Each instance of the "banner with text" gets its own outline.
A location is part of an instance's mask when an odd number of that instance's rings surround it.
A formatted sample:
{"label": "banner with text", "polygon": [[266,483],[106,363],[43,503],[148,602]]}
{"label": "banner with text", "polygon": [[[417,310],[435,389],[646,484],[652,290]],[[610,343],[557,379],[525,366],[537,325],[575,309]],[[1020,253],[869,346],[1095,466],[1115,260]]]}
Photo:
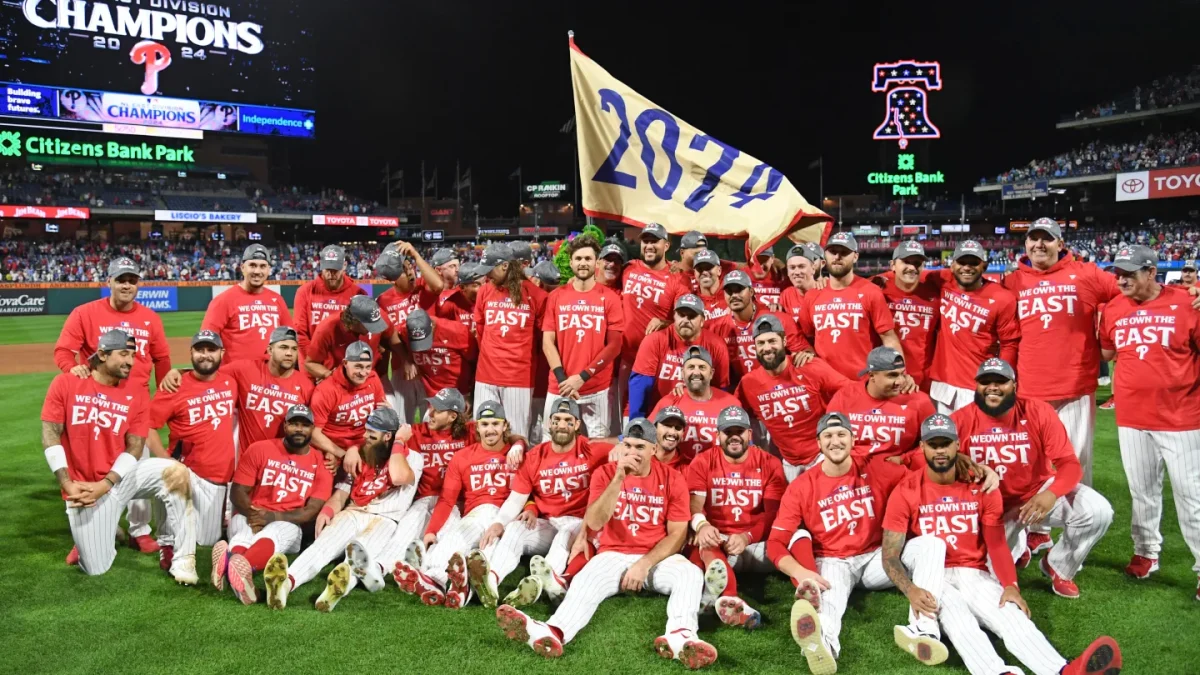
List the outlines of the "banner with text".
{"label": "banner with text", "polygon": [[[146,307],[156,312],[173,312],[178,311],[178,289],[174,286],[140,286],[137,291],[136,301]],[[111,296],[111,289],[105,285],[101,290],[100,294],[103,299]]]}
{"label": "banner with text", "polygon": [[19,205],[0,205],[0,218],[21,218],[77,220],[90,218],[90,207],[66,207]]}
{"label": "banner with text", "polygon": [[250,212],[188,211],[166,210],[155,210],[155,221],[215,223],[257,223],[257,213]]}
{"label": "banner with text", "polygon": [[663,109],[618,80],[581,52],[571,37],[569,44],[577,126],[577,139],[584,212],[589,216],[620,221],[637,227],[656,221],[675,234],[696,230],[711,236],[747,238],[748,257],[786,236],[794,242],[824,241],[832,225],[832,218],[807,202],[780,171],[701,131]]}
{"label": "banner with text", "polygon": [[1030,199],[1049,196],[1049,180],[1042,180],[1036,181],[1007,184],[1002,186],[1002,200],[1019,199]]}
{"label": "banner with text", "polygon": [[48,313],[47,303],[48,290],[17,290],[1,289],[0,294],[0,316],[18,316],[41,315]]}
{"label": "banner with text", "polygon": [[312,215],[312,221],[315,225],[338,226],[366,226],[395,227],[401,223],[401,219],[394,216],[378,216],[332,215],[319,215]]}
{"label": "banner with text", "polygon": [[1200,195],[1200,167],[1183,167],[1177,168],[1130,172],[1118,174],[1115,182],[1116,188],[1115,201],[1126,201],[1193,196]]}

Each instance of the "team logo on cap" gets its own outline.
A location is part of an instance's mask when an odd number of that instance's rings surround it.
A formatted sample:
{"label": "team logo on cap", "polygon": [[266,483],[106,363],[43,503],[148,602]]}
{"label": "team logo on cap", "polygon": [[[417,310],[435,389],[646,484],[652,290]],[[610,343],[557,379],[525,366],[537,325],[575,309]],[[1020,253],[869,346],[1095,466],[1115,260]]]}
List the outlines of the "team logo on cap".
{"label": "team logo on cap", "polygon": [[997,359],[989,359],[983,363],[983,370],[1003,370],[1003,363]]}
{"label": "team logo on cap", "polygon": [[338,252],[334,250],[330,250],[325,253],[324,258],[326,260],[335,260],[339,257]]}
{"label": "team logo on cap", "polygon": [[928,423],[928,428],[932,430],[945,430],[949,429],[949,419],[943,416],[934,416]]}
{"label": "team logo on cap", "polygon": [[415,340],[420,340],[424,339],[428,337],[425,330],[423,326],[414,328],[410,332],[410,337]]}

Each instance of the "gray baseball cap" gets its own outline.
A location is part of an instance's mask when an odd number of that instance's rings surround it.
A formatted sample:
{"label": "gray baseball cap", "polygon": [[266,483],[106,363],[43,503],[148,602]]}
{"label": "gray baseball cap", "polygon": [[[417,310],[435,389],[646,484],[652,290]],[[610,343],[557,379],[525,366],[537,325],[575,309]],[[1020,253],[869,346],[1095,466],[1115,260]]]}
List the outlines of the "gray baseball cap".
{"label": "gray baseball cap", "polygon": [[859,378],[871,372],[879,372],[900,369],[905,367],[905,360],[902,354],[893,348],[885,346],[880,346],[872,349],[869,353],[867,359],[866,367],[857,374]]}
{"label": "gray baseball cap", "polygon": [[462,263],[458,271],[457,285],[461,286],[478,281],[483,275],[481,274],[477,264],[472,262]]}
{"label": "gray baseball cap", "polygon": [[1128,272],[1135,272],[1148,267],[1157,268],[1158,256],[1153,250],[1145,246],[1133,245],[1119,249],[1113,260],[1113,267]]}
{"label": "gray baseball cap", "polygon": [[210,330],[202,330],[195,333],[191,341],[191,348],[201,344],[210,344],[220,349],[224,349],[223,343],[218,333]]}
{"label": "gray baseball cap", "polygon": [[341,246],[335,245],[329,245],[322,249],[320,256],[320,269],[323,270],[335,269],[339,270],[344,269],[346,260],[346,252]]}
{"label": "gray baseball cap", "polygon": [[400,417],[394,409],[388,406],[385,406],[374,409],[369,415],[365,424],[366,428],[379,432],[389,433],[395,433],[399,428],[401,424]]}
{"label": "gray baseball cap", "polygon": [[558,398],[553,405],[551,411],[551,415],[558,413],[566,413],[578,420],[582,419],[579,406],[575,400],[568,398]]}
{"label": "gray baseball cap", "polygon": [[953,441],[958,439],[957,429],[955,424],[951,418],[942,414],[934,414],[923,421],[920,428],[920,440],[924,442],[937,438],[945,438]]}
{"label": "gray baseball cap", "polygon": [[127,349],[136,349],[136,340],[128,333],[119,329],[113,329],[103,334],[99,339],[97,345],[97,351],[113,351]]}
{"label": "gray baseball cap", "polygon": [[856,239],[852,233],[848,232],[840,232],[832,234],[827,241],[825,248],[827,249],[836,246],[840,246],[854,252],[858,252],[858,245]]}
{"label": "gray baseball cap", "polygon": [[298,338],[296,330],[289,326],[278,326],[271,331],[268,342],[270,344],[289,340],[298,342]]}
{"label": "gray baseball cap", "polygon": [[356,295],[350,299],[348,307],[351,316],[362,324],[371,333],[381,333],[389,327],[376,301],[365,295]]}
{"label": "gray baseball cap", "polygon": [[404,272],[403,257],[397,250],[390,248],[385,248],[377,258],[374,264],[374,270],[376,275],[389,281],[394,281],[400,277]]}
{"label": "gray baseball cap", "polygon": [[126,274],[132,274],[141,277],[142,273],[132,259],[123,256],[114,259],[109,263],[108,270],[108,279],[115,279]]}
{"label": "gray baseball cap", "polygon": [[302,404],[299,404],[288,407],[283,420],[288,421],[295,419],[302,419],[306,420],[310,423],[314,423],[314,417],[312,411],[307,405]]}
{"label": "gray baseball cap", "polygon": [[794,257],[802,257],[814,262],[818,261],[822,255],[819,249],[815,250],[807,244],[798,244],[791,247],[787,252],[785,260]]}
{"label": "gray baseball cap", "polygon": [[906,240],[897,245],[893,252],[892,260],[896,260],[916,256],[923,258],[927,258],[924,248],[919,242],[912,240]]}
{"label": "gray baseball cap", "polygon": [[1056,239],[1063,239],[1061,227],[1057,221],[1051,218],[1046,217],[1042,217],[1035,220],[1029,227],[1028,234],[1031,234],[1036,231],[1042,231],[1048,233]]}
{"label": "gray baseball cap", "polygon": [[424,352],[430,350],[433,345],[433,324],[430,316],[424,309],[418,308],[410,312],[406,319],[406,326],[410,350],[414,352]]}
{"label": "gray baseball cap", "polygon": [[494,401],[486,401],[479,405],[475,415],[476,419],[491,419],[495,418],[502,419],[506,419],[504,410],[500,402]]}
{"label": "gray baseball cap", "polygon": [[509,246],[503,243],[490,244],[485,248],[477,267],[481,275],[485,275],[489,273],[496,267],[506,262],[514,261],[515,257],[513,251]]}
{"label": "gray baseball cap", "polygon": [[824,261],[824,250],[820,244],[816,242],[808,242],[803,245],[812,252],[812,259],[819,261]]}
{"label": "gray baseball cap", "polygon": [[679,247],[681,249],[686,249],[702,247],[707,247],[708,244],[706,236],[698,231],[694,230],[688,232],[681,237],[681,241]]}
{"label": "gray baseball cap", "polygon": [[781,336],[785,335],[785,329],[781,321],[776,315],[770,314],[764,314],[754,319],[753,330],[753,337],[755,338],[763,334],[774,333]]}
{"label": "gray baseball cap", "polygon": [[526,269],[526,271],[530,278],[536,277],[546,285],[558,286],[561,282],[561,273],[555,262],[546,260]]}
{"label": "gray baseball cap", "polygon": [[976,381],[988,375],[995,375],[1000,376],[1008,380],[1015,380],[1016,376],[1015,372],[1011,365],[1006,361],[999,358],[990,358],[981,363],[975,377]]}
{"label": "gray baseball cap", "polygon": [[363,341],[355,341],[346,347],[344,359],[345,362],[374,362],[374,354],[369,344]]}
{"label": "gray baseball cap", "polygon": [[731,286],[740,286],[744,288],[753,288],[752,280],[748,274],[742,270],[733,270],[726,275],[723,280],[722,288],[726,289]]}
{"label": "gray baseball cap", "polygon": [[848,418],[844,413],[838,412],[828,412],[820,418],[817,427],[817,434],[818,436],[826,430],[833,427],[839,427],[844,428],[853,435],[853,428]]}
{"label": "gray baseball cap", "polygon": [[713,364],[711,353],[705,348],[698,345],[692,345],[684,352],[684,360],[685,364],[688,360],[699,359],[705,362],[711,367]]}
{"label": "gray baseball cap", "polygon": [[618,256],[623,264],[627,261],[627,256],[623,246],[615,243],[611,243],[604,246],[600,251],[599,258],[603,259],[610,256]]}
{"label": "gray baseball cap", "polygon": [[532,262],[533,254],[532,248],[529,243],[522,241],[515,241],[507,244],[507,246],[511,252],[514,259],[527,262]]}
{"label": "gray baseball cap", "polygon": [[459,413],[460,415],[465,413],[466,407],[465,397],[455,388],[443,388],[434,396],[429,399],[429,403],[435,410],[444,411],[453,411]]}
{"label": "gray baseball cap", "polygon": [[270,251],[262,244],[255,243],[247,246],[242,255],[242,262],[254,260],[262,260],[271,263]]}
{"label": "gray baseball cap", "polygon": [[1181,269],[1184,271],[1192,270],[1190,271],[1197,271],[1197,261],[1193,260],[1185,261]]}
{"label": "gray baseball cap", "polygon": [[686,416],[681,409],[675,406],[666,406],[659,411],[654,420],[655,425],[662,424],[670,420],[677,420],[682,424],[686,426],[687,422]]}
{"label": "gray baseball cap", "polygon": [[456,260],[456,255],[452,249],[442,248],[434,251],[430,257],[429,264],[435,267],[441,266]]}
{"label": "gray baseball cap", "polygon": [[645,418],[640,417],[638,418],[630,419],[626,424],[623,431],[623,436],[627,438],[635,438],[644,440],[653,443],[657,443],[657,434],[655,426]]}
{"label": "gray baseball cap", "polygon": [[719,256],[713,251],[709,249],[704,249],[697,253],[694,258],[693,265],[696,268],[702,265],[719,266],[721,262]]}
{"label": "gray baseball cap", "polygon": [[644,227],[640,237],[651,236],[659,240],[663,240],[668,239],[669,236],[665,227],[659,223],[651,222]]}
{"label": "gray baseball cap", "polygon": [[703,316],[704,312],[704,305],[701,299],[694,294],[688,293],[678,297],[674,305],[674,310],[687,309],[699,315]]}
{"label": "gray baseball cap", "polygon": [[729,406],[719,412],[717,420],[717,427],[719,431],[725,431],[731,428],[750,429],[750,420],[747,412],[738,406]]}
{"label": "gray baseball cap", "polygon": [[974,257],[986,262],[988,258],[987,253],[979,243],[973,240],[964,240],[957,245],[954,250],[951,259],[958,262],[961,258],[968,257]]}

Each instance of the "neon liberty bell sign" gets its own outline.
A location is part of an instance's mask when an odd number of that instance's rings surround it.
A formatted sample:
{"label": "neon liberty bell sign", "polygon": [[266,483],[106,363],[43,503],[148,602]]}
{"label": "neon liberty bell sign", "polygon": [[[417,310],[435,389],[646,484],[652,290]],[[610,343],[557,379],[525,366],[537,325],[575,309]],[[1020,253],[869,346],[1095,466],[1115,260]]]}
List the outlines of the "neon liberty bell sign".
{"label": "neon liberty bell sign", "polygon": [[897,140],[901,149],[906,149],[909,139],[936,139],[941,137],[940,131],[929,116],[928,92],[942,90],[941,67],[937,61],[899,61],[894,63],[876,63],[873,69],[872,91],[886,93],[884,119],[874,132],[873,138],[877,140]]}

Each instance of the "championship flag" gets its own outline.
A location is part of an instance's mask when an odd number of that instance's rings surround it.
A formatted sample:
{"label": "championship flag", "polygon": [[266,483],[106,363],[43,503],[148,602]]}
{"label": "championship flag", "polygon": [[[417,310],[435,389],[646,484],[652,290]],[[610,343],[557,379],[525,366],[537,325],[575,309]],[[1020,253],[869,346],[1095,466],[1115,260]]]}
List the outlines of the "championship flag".
{"label": "championship flag", "polygon": [[815,241],[823,244],[832,229],[833,218],[807,202],[784,175],[776,169],[699,130],[661,108],[616,79],[582,52],[569,32],[570,54],[584,214],[592,217],[615,220],[639,227],[654,221],[677,235],[694,229],[710,236],[747,239],[747,260],[785,236],[797,243]]}

